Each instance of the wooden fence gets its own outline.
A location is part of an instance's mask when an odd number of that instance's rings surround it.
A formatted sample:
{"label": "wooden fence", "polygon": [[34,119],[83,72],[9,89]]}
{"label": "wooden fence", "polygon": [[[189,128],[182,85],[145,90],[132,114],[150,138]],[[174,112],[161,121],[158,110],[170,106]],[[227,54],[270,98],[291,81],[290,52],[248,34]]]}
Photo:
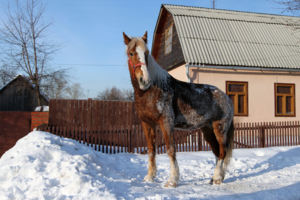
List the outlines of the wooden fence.
{"label": "wooden fence", "polygon": [[[56,135],[77,140],[79,142],[90,146],[96,150],[105,153],[119,153],[123,152],[145,154],[147,153],[146,139],[142,131],[141,125],[115,126],[106,127],[99,126],[96,128],[91,129],[82,125],[72,126],[40,126],[39,129],[50,132]],[[260,123],[235,123],[234,140],[234,148],[260,148],[278,146],[283,146],[300,145],[300,124],[298,120],[293,122],[282,122]],[[207,151],[211,149],[204,139],[201,131],[199,128],[198,130],[188,131],[175,130],[175,135],[176,152]],[[156,129],[156,150],[158,154],[166,153],[165,145],[162,134],[159,128]]]}
{"label": "wooden fence", "polygon": [[60,99],[62,100],[51,99],[49,103],[49,126],[80,126],[85,127],[91,130],[97,129],[98,126],[107,127],[121,125],[126,126],[137,125],[141,125],[141,122],[137,114],[135,109],[134,102],[120,101],[102,101],[89,99],[87,100],[72,100]]}

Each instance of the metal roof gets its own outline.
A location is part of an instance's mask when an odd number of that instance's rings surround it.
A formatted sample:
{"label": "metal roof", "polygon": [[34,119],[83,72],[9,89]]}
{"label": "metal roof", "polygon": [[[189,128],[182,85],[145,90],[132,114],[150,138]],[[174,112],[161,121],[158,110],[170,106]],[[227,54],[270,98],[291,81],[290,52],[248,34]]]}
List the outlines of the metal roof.
{"label": "metal roof", "polygon": [[295,26],[300,28],[300,17],[286,16],[223,10],[172,5],[162,5],[161,13],[163,8],[172,14],[184,55],[185,61],[190,64],[199,64],[222,65],[255,67],[276,68],[300,69],[300,32],[295,30]]}

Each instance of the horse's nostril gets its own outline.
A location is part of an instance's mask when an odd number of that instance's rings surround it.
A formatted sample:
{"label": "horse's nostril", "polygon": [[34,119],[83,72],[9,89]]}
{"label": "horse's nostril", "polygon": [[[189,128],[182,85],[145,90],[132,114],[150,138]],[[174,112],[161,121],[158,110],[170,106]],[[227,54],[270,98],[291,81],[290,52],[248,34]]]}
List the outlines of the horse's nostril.
{"label": "horse's nostril", "polygon": [[141,83],[143,80],[141,76],[140,81]]}

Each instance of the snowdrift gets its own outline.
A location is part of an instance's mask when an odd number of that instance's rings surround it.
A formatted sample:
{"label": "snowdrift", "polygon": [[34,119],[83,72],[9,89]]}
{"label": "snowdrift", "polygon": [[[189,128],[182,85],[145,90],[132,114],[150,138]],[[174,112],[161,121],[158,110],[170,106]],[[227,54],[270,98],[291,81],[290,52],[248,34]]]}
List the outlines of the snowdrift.
{"label": "snowdrift", "polygon": [[142,183],[143,179],[147,172],[148,156],[135,154],[122,153],[113,155],[103,154],[73,140],[59,137],[46,132],[34,131],[18,141],[16,145],[4,154],[0,160],[0,200],[13,199],[101,199],[204,199],[220,199],[224,200],[236,198],[249,199],[299,199],[300,195],[300,146],[288,147],[279,147],[260,149],[241,149],[233,151],[233,157],[224,181],[220,186],[207,184],[214,172],[215,158],[211,152],[177,153],[181,180],[177,188],[167,189],[163,187],[169,175],[169,160],[167,155],[157,155],[157,162],[158,173],[154,183]]}

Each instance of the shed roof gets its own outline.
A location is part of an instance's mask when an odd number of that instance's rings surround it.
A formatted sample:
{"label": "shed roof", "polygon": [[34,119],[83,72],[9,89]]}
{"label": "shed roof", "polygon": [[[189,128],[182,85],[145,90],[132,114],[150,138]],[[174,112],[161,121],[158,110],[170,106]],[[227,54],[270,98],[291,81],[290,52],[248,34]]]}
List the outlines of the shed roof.
{"label": "shed roof", "polygon": [[166,9],[173,17],[184,56],[186,62],[190,64],[203,64],[233,66],[257,67],[274,68],[300,69],[300,33],[295,29],[300,27],[300,17],[266,14],[234,11],[194,7],[171,5],[162,5],[155,31],[156,32],[163,9]]}
{"label": "shed roof", "polygon": [[[4,88],[5,88],[9,85],[15,80],[19,78],[21,78],[28,82],[33,89],[35,88],[35,84],[33,84],[31,80],[27,77],[25,75],[19,74],[16,76],[10,81],[1,87],[0,86],[0,91],[4,90]],[[45,100],[49,102],[49,100],[47,96],[41,91],[40,92],[41,95],[44,99],[45,97]]]}

